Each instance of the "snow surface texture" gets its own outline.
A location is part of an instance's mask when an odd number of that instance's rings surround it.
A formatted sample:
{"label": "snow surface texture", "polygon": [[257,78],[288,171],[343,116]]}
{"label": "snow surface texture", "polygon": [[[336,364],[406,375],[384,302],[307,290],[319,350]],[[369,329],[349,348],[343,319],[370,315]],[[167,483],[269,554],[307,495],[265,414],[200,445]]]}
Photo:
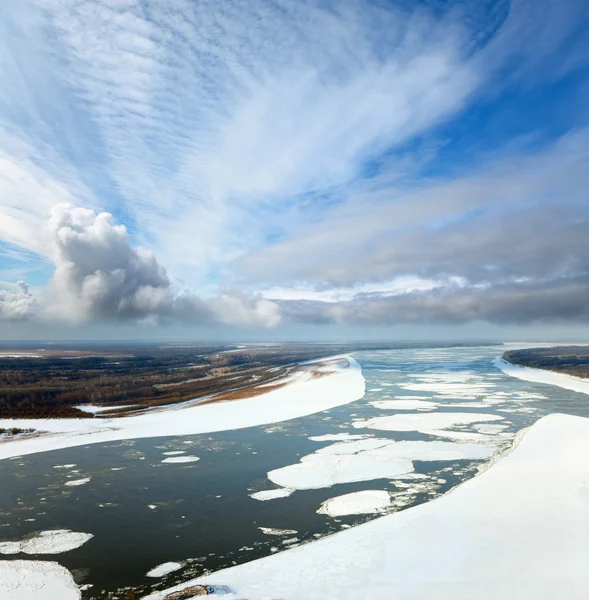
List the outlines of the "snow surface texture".
{"label": "snow surface texture", "polygon": [[381,513],[391,505],[391,499],[390,495],[387,491],[379,490],[365,490],[363,491],[355,492],[329,499],[322,503],[321,507],[317,511],[318,514],[324,514],[334,517],[349,515]]}
{"label": "snow surface texture", "polygon": [[181,568],[184,564],[176,562],[168,562],[159,565],[148,572],[146,576],[154,578],[159,578],[164,576]]}
{"label": "snow surface texture", "polygon": [[16,560],[12,561],[0,561],[0,600],[79,600],[81,596],[80,592],[68,570],[55,562]]}
{"label": "snow surface texture", "polygon": [[291,489],[283,488],[277,488],[279,489],[267,490],[261,491],[250,494],[251,497],[256,500],[263,501],[287,497],[291,495],[295,490]]}
{"label": "snow surface texture", "polygon": [[268,478],[274,483],[288,489],[311,489],[329,487],[336,484],[390,478],[414,471],[413,460],[432,461],[457,460],[468,459],[472,460],[489,458],[495,450],[496,446],[464,443],[455,443],[439,441],[393,441],[388,439],[368,438],[360,440],[338,442],[317,450],[315,453],[302,457],[299,463],[273,470],[268,473]]}
{"label": "snow surface texture", "polygon": [[[0,427],[31,427],[48,433],[34,438],[4,441],[0,445],[0,459],[81,445],[128,439],[180,435],[189,435],[250,427],[284,421],[326,410],[357,400],[364,395],[365,385],[360,366],[354,359],[347,356],[348,367],[339,367],[334,363],[327,366],[317,364],[293,376],[292,382],[281,388],[253,397],[234,401],[199,405],[191,401],[147,412],[140,415],[116,419],[105,418],[81,419],[0,419]],[[324,375],[319,377],[313,375],[318,372]]]}
{"label": "snow surface texture", "polygon": [[493,365],[508,375],[527,381],[557,386],[566,389],[582,393],[589,394],[589,380],[575,377],[551,371],[515,365],[505,361],[501,358],[498,358],[493,361]]}
{"label": "snow surface texture", "polygon": [[14,542],[0,542],[0,554],[15,554],[19,553],[32,554],[57,554],[69,551],[80,547],[93,537],[93,534],[76,532],[65,529],[60,530],[50,530],[44,531],[20,541]]}
{"label": "snow surface texture", "polygon": [[425,598],[436,600],[487,600],[529,598],[536,600],[585,600],[589,595],[589,570],[586,565],[589,554],[589,460],[589,419],[555,413],[543,418],[529,429],[513,452],[452,492],[433,501],[370,522],[305,545],[255,561],[227,569],[147,596],[148,600],[162,600],[167,593],[198,583],[226,585],[234,591],[227,599],[269,600],[279,598],[286,600],[336,598],[340,600],[411,600]]}
{"label": "snow surface texture", "polygon": [[167,458],[161,461],[163,463],[172,463],[176,464],[185,463],[197,462],[200,458],[195,456],[187,455],[185,456],[176,456]]}

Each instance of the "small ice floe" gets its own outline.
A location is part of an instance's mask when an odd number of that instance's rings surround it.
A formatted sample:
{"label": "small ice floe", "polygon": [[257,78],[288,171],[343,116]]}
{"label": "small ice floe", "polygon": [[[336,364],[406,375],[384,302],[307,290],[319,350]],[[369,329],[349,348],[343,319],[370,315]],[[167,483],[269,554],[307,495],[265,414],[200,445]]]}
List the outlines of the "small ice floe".
{"label": "small ice floe", "polygon": [[175,562],[167,562],[157,566],[149,571],[146,576],[154,578],[162,577],[183,567],[183,563]]}
{"label": "small ice floe", "polygon": [[370,402],[370,405],[374,406],[375,408],[387,410],[435,410],[439,405],[439,403],[430,401],[420,400],[385,400],[381,401]]}
{"label": "small ice floe", "polygon": [[391,502],[390,494],[386,491],[380,490],[364,490],[343,495],[326,500],[317,511],[318,514],[324,514],[332,517],[349,515],[364,514],[374,514],[383,512],[390,506]]}
{"label": "small ice floe", "polygon": [[314,436],[307,438],[311,441],[319,442],[328,441],[338,441],[357,440],[366,438],[368,436],[364,434],[348,434],[350,433],[345,433],[333,434],[328,434],[320,436]]}
{"label": "small ice floe", "polygon": [[292,535],[296,534],[297,532],[296,530],[282,529],[263,527],[257,527],[261,532],[267,535],[277,536]]}
{"label": "small ice floe", "polygon": [[68,481],[64,484],[67,486],[73,487],[74,486],[80,486],[88,483],[91,479],[91,477],[88,477],[79,479],[76,480]]}
{"label": "small ice floe", "polygon": [[287,488],[280,488],[276,489],[270,490],[265,490],[257,492],[250,494],[250,497],[256,500],[263,501],[287,497],[291,495],[295,490]]}
{"label": "small ice floe", "polygon": [[295,543],[299,541],[299,539],[298,537],[294,537],[282,541],[281,543],[284,545],[290,545]]}
{"label": "small ice floe", "polygon": [[167,452],[163,452],[163,455],[170,456],[185,454],[187,452],[185,451],[169,451]]}
{"label": "small ice floe", "polygon": [[40,532],[19,541],[4,542],[0,542],[0,554],[16,554],[20,553],[31,554],[57,554],[69,551],[79,547],[86,543],[94,535],[87,533],[74,532],[67,529],[49,530]]}
{"label": "small ice floe", "polygon": [[71,469],[77,465],[75,464],[64,464],[62,465],[56,465],[52,467],[55,469]]}
{"label": "small ice floe", "polygon": [[508,428],[508,426],[504,424],[489,424],[486,423],[482,424],[475,424],[474,427],[477,431],[483,434],[488,434],[492,435],[497,434]]}
{"label": "small ice floe", "polygon": [[115,467],[110,469],[112,470],[110,471],[119,471],[124,469],[126,467]]}
{"label": "small ice floe", "polygon": [[149,509],[153,509],[152,510],[157,508],[157,505],[151,504],[149,504],[148,507]]}
{"label": "small ice floe", "polygon": [[180,456],[170,457],[165,459],[160,462],[164,463],[173,463],[177,464],[182,463],[191,463],[200,460],[200,458],[196,456],[189,455],[185,456]]}

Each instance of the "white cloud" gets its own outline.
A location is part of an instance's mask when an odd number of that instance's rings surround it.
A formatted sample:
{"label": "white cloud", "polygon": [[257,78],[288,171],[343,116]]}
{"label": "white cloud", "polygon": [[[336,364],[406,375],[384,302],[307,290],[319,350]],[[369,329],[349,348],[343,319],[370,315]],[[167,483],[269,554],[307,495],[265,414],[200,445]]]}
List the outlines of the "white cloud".
{"label": "white cloud", "polygon": [[264,327],[274,327],[282,319],[277,304],[261,297],[238,292],[227,292],[217,297],[203,299],[188,291],[179,293],[173,289],[165,269],[150,251],[133,245],[126,227],[113,221],[112,215],[61,203],[53,208],[46,230],[46,238],[50,243],[50,254],[55,266],[54,274],[46,289],[39,291],[38,306],[24,281],[14,290],[0,290],[0,316],[13,319],[37,316],[43,320],[82,323],[95,321],[132,320],[152,322],[167,321],[182,321],[190,323]]}
{"label": "white cloud", "polygon": [[35,302],[33,294],[30,292],[29,287],[24,281],[20,281],[16,284],[12,284],[5,282],[0,282],[0,319],[15,320],[19,320],[28,318],[33,314]]}

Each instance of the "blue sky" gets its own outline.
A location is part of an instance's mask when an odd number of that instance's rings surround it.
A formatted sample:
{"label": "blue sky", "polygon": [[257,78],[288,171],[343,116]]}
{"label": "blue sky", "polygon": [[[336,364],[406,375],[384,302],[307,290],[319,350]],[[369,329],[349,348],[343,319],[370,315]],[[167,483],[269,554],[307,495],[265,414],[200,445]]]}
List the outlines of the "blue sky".
{"label": "blue sky", "polygon": [[512,2],[305,1],[113,0],[25,0],[0,6],[0,338],[125,336],[130,337],[258,338],[465,337],[571,337],[586,335],[589,291],[587,242],[589,131],[589,9],[583,1],[520,0]]}

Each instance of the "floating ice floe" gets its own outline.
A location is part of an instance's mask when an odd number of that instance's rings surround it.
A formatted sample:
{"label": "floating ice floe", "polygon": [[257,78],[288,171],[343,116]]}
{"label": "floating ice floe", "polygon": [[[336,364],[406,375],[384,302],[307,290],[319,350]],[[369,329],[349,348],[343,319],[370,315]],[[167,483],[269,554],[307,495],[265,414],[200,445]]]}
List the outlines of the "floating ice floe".
{"label": "floating ice floe", "polygon": [[66,529],[59,530],[49,530],[40,532],[19,541],[0,542],[0,554],[16,554],[20,553],[31,554],[58,554],[72,550],[81,546],[93,537],[93,534],[76,532]]}
{"label": "floating ice floe", "polygon": [[282,529],[263,527],[259,526],[258,529],[263,533],[267,535],[277,536],[292,535],[297,533],[297,530]]}
{"label": "floating ice floe", "polygon": [[183,563],[175,562],[167,562],[157,566],[149,571],[146,575],[147,577],[158,578],[162,577],[183,567]]}
{"label": "floating ice floe", "polygon": [[55,469],[71,469],[77,465],[75,464],[64,464],[62,465],[56,465],[52,467]]}
{"label": "floating ice floe", "polygon": [[414,431],[427,432],[431,430],[445,429],[453,426],[488,421],[503,420],[502,416],[492,414],[474,413],[463,413],[453,412],[439,413],[401,414],[381,417],[377,417],[363,421],[357,421],[352,424],[357,428],[366,428],[393,431]]}
{"label": "floating ice floe", "polygon": [[263,501],[287,497],[291,495],[295,490],[286,488],[278,488],[280,489],[266,490],[257,492],[250,494],[250,497],[256,500]]}
{"label": "floating ice floe", "polygon": [[467,459],[472,460],[489,458],[496,449],[492,444],[488,445],[434,441],[394,441],[387,439],[369,438],[369,439],[341,442],[328,446],[301,458],[299,463],[270,471],[267,476],[275,484],[290,489],[314,489],[333,486],[337,484],[391,478],[414,471],[413,460],[430,461],[458,460]]}
{"label": "floating ice floe", "polygon": [[311,441],[319,442],[328,441],[333,441],[356,440],[365,438],[368,436],[365,434],[351,434],[343,432],[345,433],[333,434],[329,434],[318,436],[314,436],[307,438]]}
{"label": "floating ice floe", "polygon": [[176,456],[167,458],[161,461],[163,463],[172,463],[176,464],[185,463],[193,463],[201,459],[196,456],[188,455],[186,456]]}
{"label": "floating ice floe", "polygon": [[169,451],[167,452],[163,452],[162,454],[167,456],[171,456],[185,454],[186,451]]}
{"label": "floating ice floe", "polygon": [[67,486],[71,486],[70,487],[83,485],[87,483],[91,480],[91,477],[85,477],[87,478],[83,478],[75,480],[68,481],[64,484]]}
{"label": "floating ice floe", "polygon": [[387,410],[435,410],[439,405],[439,403],[430,401],[420,400],[385,400],[381,401],[370,402],[370,405],[374,406],[375,408]]}
{"label": "floating ice floe", "polygon": [[81,596],[80,592],[71,574],[67,569],[55,562],[19,560],[0,561],[0,598],[8,600],[30,600],[34,599],[61,600],[79,600]]}
{"label": "floating ice floe", "polygon": [[390,494],[386,491],[378,490],[365,490],[363,491],[355,492],[329,499],[322,503],[321,507],[317,511],[318,514],[325,514],[332,517],[361,514],[373,514],[382,512],[390,506],[391,502]]}

